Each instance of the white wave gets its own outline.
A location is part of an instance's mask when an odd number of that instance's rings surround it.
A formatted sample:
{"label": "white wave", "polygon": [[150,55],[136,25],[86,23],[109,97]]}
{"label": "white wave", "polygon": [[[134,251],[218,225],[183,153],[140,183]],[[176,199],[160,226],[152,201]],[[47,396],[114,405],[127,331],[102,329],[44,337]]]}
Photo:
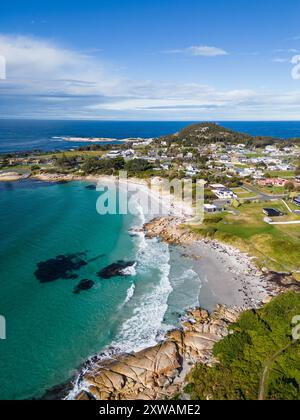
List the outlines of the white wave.
{"label": "white wave", "polygon": [[142,299],[134,310],[133,315],[122,324],[116,338],[111,344],[111,346],[119,349],[124,352],[138,351],[149,346],[155,345],[158,340],[158,335],[162,328],[165,314],[168,308],[168,299],[170,294],[173,290],[169,280],[170,268],[170,255],[168,245],[161,243],[156,240],[146,240],[141,236],[141,246],[137,254],[138,266],[138,274],[143,275],[147,275],[154,267],[158,267],[158,276],[160,280],[158,284],[154,285],[151,291],[142,297]]}
{"label": "white wave", "polygon": [[119,272],[124,276],[136,276],[136,269],[137,263],[134,264],[134,265],[127,267]]}
{"label": "white wave", "polygon": [[125,302],[125,304],[129,302],[132,298],[134,295],[135,289],[136,287],[134,283],[133,283],[129,289],[127,290],[127,294]]}

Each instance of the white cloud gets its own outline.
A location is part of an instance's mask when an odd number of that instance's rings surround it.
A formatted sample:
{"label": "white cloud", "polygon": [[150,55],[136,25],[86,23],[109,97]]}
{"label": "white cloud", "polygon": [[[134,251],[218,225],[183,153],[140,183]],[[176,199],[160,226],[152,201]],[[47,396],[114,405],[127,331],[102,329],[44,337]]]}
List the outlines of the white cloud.
{"label": "white cloud", "polygon": [[183,49],[178,49],[168,50],[164,51],[164,53],[171,54],[185,54],[193,56],[212,57],[229,55],[230,54],[226,51],[220,48],[209,46],[193,46]]}
{"label": "white cloud", "polygon": [[57,92],[61,94],[83,95],[94,94],[103,94],[106,90],[118,85],[119,79],[104,71],[103,65],[91,55],[87,55],[59,46],[52,42],[42,40],[30,37],[20,36],[6,36],[0,35],[0,54],[5,57],[7,64],[7,82],[6,86],[12,91],[15,84],[15,93],[26,94],[49,94]]}
{"label": "white cloud", "polygon": [[290,61],[288,58],[275,57],[272,61],[275,63],[286,63]]}
{"label": "white cloud", "polygon": [[228,55],[228,52],[220,48],[205,46],[193,46],[189,48],[188,47],[187,52],[194,56],[199,56],[212,57]]}
{"label": "white cloud", "polygon": [[[84,54],[49,41],[23,36],[0,36],[0,54],[7,58],[7,80],[0,82],[0,117],[52,118],[153,119],[268,119],[297,119],[300,113],[300,91],[279,93],[246,89],[219,89],[199,83],[174,83],[145,80],[131,80],[117,73],[109,63],[104,63],[90,54]],[[199,46],[177,51],[192,55],[200,55],[209,57],[227,54],[226,51],[213,47],[203,47]]]}

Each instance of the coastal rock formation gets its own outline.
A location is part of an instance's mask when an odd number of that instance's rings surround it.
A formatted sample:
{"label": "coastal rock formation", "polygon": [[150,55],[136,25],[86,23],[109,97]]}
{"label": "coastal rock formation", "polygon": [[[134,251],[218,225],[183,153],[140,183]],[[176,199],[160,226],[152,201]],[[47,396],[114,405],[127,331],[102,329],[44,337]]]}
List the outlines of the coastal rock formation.
{"label": "coastal rock formation", "polygon": [[160,217],[154,219],[148,223],[145,224],[144,227],[146,233],[146,237],[150,238],[159,237],[164,241],[174,245],[179,244],[183,245],[192,243],[197,240],[199,240],[198,236],[187,228],[182,225],[182,219],[175,217]]}
{"label": "coastal rock formation", "polygon": [[228,334],[228,325],[236,321],[240,313],[240,309],[231,309],[219,305],[211,317],[207,311],[198,309],[188,312],[181,329],[170,331],[166,336],[165,340],[155,346],[133,354],[117,356],[113,359],[95,361],[79,381],[80,390],[74,398],[78,400],[92,399],[101,400],[153,400],[171,398],[181,391],[186,375],[194,364],[199,362],[209,364],[213,363],[212,349],[214,344]]}
{"label": "coastal rock formation", "polygon": [[49,173],[45,173],[41,172],[41,173],[32,176],[32,177],[43,181],[59,183],[69,182],[75,180],[79,178],[71,174],[65,174]]}
{"label": "coastal rock formation", "polygon": [[130,268],[134,267],[137,263],[133,261],[127,262],[123,261],[119,261],[117,262],[112,264],[103,269],[98,273],[98,277],[99,277],[103,279],[109,279],[113,277],[118,277],[118,276],[122,277],[131,275],[131,271]]}

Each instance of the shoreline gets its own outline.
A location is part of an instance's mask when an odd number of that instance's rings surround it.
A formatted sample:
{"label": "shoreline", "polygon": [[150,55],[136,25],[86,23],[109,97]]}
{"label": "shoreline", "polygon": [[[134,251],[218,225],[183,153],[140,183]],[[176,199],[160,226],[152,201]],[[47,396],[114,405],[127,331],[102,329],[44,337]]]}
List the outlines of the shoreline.
{"label": "shoreline", "polygon": [[[91,357],[84,366],[75,383],[73,391],[68,395],[67,399],[75,400],[96,399],[106,400],[115,399],[159,399],[165,397],[172,398],[176,393],[182,390],[186,375],[195,363],[212,363],[212,349],[214,344],[226,335],[228,325],[236,319],[243,310],[259,308],[279,292],[268,285],[263,273],[254,267],[250,257],[231,247],[211,241],[196,241],[193,234],[182,234],[180,226],[186,219],[172,215],[151,220],[142,227],[147,238],[157,238],[182,248],[182,252],[193,260],[195,269],[203,283],[201,291],[203,303],[206,299],[206,305],[199,305],[210,311],[198,308],[188,310],[183,320],[182,327],[167,332],[164,339],[152,347],[130,354],[117,353],[112,356],[100,354]],[[222,333],[211,334],[210,325],[217,317],[217,324],[220,329],[221,321],[218,317],[218,312],[222,312],[222,323],[226,317],[226,313],[236,314],[230,321],[226,320],[222,327]],[[157,371],[162,359],[164,360],[162,372]],[[166,237],[165,227],[171,234],[171,238]],[[173,238],[175,230],[178,235],[177,239]],[[213,302],[210,307],[208,300]],[[161,220],[164,222],[162,230]]]}
{"label": "shoreline", "polygon": [[[258,307],[279,291],[272,289],[267,283],[265,275],[254,267],[250,257],[233,248],[215,241],[201,240],[192,233],[180,227],[188,218],[189,209],[177,209],[175,204],[168,216],[153,218],[143,226],[146,237],[158,238],[171,244],[182,248],[182,252],[193,260],[194,268],[203,282],[200,305],[214,315],[215,304],[208,303],[219,299],[219,304],[228,305],[220,307],[224,311],[235,311],[239,313],[244,310]],[[196,339],[196,345],[192,339],[192,346],[185,344],[189,355],[185,359],[186,350],[183,351],[179,344],[190,333],[200,333],[193,329],[194,322],[184,321],[183,329],[176,329],[166,334],[165,339],[153,347],[149,347],[139,352],[130,355],[116,354],[113,359],[103,360],[102,354],[91,357],[83,366],[69,397],[70,399],[113,398],[121,391],[127,393],[127,381],[132,380],[129,375],[121,390],[114,387],[108,392],[101,393],[101,388],[107,385],[95,381],[95,377],[102,377],[110,372],[115,374],[115,364],[122,364],[122,369],[139,359],[139,370],[148,365],[150,356],[160,357],[159,353],[164,353],[166,357],[172,361],[169,368],[171,373],[170,377],[164,373],[158,383],[151,378],[151,386],[156,388],[155,394],[150,394],[154,398],[163,397],[165,390],[170,398],[182,387],[186,374],[193,363],[211,361],[211,355],[212,345],[219,339],[209,340],[210,347],[203,347],[203,340],[207,341],[207,337],[201,332],[201,340]],[[31,178],[51,182],[65,182],[76,181],[109,183],[116,181],[116,177],[106,176],[97,177],[93,176],[79,177],[46,174],[48,176],[35,176]],[[168,198],[167,193],[160,197],[149,188],[147,181],[133,178],[128,180],[128,184],[137,187],[145,194],[157,200]],[[132,385],[137,393],[137,386],[144,391],[137,394],[146,399],[150,396],[148,387],[137,373]],[[207,328],[208,312],[204,316],[205,324],[199,323]],[[220,340],[226,334],[226,322]],[[153,374],[157,375],[152,365]],[[170,342],[170,333],[173,338]],[[86,381],[90,384],[87,388]],[[218,281],[222,278],[223,282]],[[182,360],[183,364],[178,363]]]}

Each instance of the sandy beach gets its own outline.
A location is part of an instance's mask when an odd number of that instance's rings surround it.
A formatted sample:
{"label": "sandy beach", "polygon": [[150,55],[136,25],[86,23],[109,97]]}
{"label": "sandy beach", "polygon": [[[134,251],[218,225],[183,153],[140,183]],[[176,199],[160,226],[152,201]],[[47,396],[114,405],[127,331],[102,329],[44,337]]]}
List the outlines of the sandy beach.
{"label": "sandy beach", "polygon": [[233,307],[237,306],[243,309],[255,308],[260,306],[270,295],[270,288],[263,274],[256,268],[251,260],[248,256],[229,246],[213,241],[208,241],[202,240],[183,248],[185,253],[194,259],[193,269],[199,274],[202,284],[199,300],[200,306],[210,311],[214,310],[216,303]]}

